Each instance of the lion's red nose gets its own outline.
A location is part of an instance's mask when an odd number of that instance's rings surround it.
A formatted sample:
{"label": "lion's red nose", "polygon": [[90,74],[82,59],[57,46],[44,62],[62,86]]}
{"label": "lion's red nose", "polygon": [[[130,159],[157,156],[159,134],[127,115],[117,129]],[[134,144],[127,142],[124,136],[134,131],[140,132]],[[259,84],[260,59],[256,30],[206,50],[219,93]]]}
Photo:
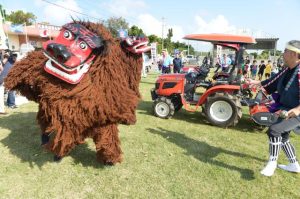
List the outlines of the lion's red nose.
{"label": "lion's red nose", "polygon": [[48,53],[58,61],[64,63],[71,57],[71,53],[67,50],[66,46],[65,46],[61,44],[53,43],[49,43],[51,44],[48,44],[46,49],[47,53]]}

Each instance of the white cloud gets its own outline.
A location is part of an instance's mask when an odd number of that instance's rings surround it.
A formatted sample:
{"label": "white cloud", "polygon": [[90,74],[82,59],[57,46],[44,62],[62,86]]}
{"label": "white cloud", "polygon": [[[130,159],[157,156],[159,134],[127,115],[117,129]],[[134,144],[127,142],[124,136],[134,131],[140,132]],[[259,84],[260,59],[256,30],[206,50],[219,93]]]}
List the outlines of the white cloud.
{"label": "white cloud", "polygon": [[153,15],[147,14],[143,14],[139,15],[137,19],[138,19],[137,26],[141,28],[147,35],[153,34],[158,36],[161,37],[162,33],[162,21],[159,20],[152,16]]}
{"label": "white cloud", "polygon": [[[172,40],[176,42],[177,41],[183,42],[182,41],[184,40],[182,39],[185,35],[185,34],[182,27],[178,25],[170,25],[167,29],[172,28],[173,32],[173,35]],[[167,34],[167,30],[166,29],[166,34]]]}
{"label": "white cloud", "polygon": [[123,18],[135,16],[136,14],[141,12],[146,6],[145,2],[141,0],[113,0],[108,3],[103,3],[102,6],[115,16],[122,16]]}
{"label": "white cloud", "polygon": [[[153,34],[159,36],[157,37],[162,37],[162,19],[158,19],[153,16],[149,14],[142,14],[137,17],[138,23],[137,21],[137,26],[141,28],[147,35]],[[173,35],[172,40],[175,41],[182,41],[182,37],[184,36],[184,32],[182,27],[178,25],[171,25],[167,24],[164,28],[164,38],[166,38],[167,37],[168,29],[172,28],[173,30]]]}
{"label": "white cloud", "polygon": [[200,16],[195,16],[196,26],[195,32],[193,33],[233,33],[238,29],[234,26],[229,24],[229,21],[222,15],[218,15],[218,16],[210,21],[206,21]]}
{"label": "white cloud", "polygon": [[[69,11],[72,10],[73,10],[77,12],[82,12],[81,8],[80,8],[75,0],[59,0],[54,2],[52,2],[63,7],[70,9],[70,10],[66,10],[66,9],[50,4],[45,4],[41,5],[43,9],[43,13],[45,18],[50,24],[57,25],[62,25],[72,20],[71,17],[72,17],[77,20],[77,16],[80,20],[83,17],[79,14],[74,13],[76,12]],[[37,3],[39,3],[38,0]]]}

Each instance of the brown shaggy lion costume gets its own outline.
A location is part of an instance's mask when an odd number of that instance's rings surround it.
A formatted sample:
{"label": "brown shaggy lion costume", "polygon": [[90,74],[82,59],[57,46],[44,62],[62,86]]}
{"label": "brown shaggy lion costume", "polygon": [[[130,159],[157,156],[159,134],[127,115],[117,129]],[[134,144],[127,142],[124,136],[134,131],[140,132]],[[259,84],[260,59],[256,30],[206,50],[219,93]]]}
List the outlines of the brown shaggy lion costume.
{"label": "brown shaggy lion costume", "polygon": [[[122,161],[119,136],[117,127],[118,123],[127,124],[134,124],[136,121],[135,111],[140,97],[139,90],[139,84],[141,76],[142,60],[141,54],[136,54],[129,51],[125,48],[119,40],[113,38],[109,31],[101,24],[80,21],[76,23],[81,27],[80,31],[85,28],[94,34],[101,37],[102,46],[93,50],[92,53],[95,57],[89,69],[84,75],[79,83],[71,84],[56,77],[45,71],[44,66],[48,59],[43,51],[37,51],[29,53],[28,56],[15,64],[10,71],[5,81],[6,88],[19,91],[30,100],[36,101],[39,105],[37,119],[43,134],[50,135],[51,139],[45,146],[57,156],[62,157],[69,153],[76,145],[81,143],[88,137],[92,138],[96,146],[97,156],[98,160],[106,164],[114,164]],[[64,32],[66,38],[69,36]]]}

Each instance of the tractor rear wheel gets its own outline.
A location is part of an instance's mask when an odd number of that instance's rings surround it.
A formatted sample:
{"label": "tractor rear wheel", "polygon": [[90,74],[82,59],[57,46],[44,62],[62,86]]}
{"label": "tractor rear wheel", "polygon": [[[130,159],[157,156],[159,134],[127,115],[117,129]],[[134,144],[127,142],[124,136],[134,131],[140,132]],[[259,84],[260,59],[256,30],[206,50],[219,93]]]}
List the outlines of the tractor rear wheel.
{"label": "tractor rear wheel", "polygon": [[154,110],[154,114],[158,117],[165,119],[171,118],[174,115],[175,111],[174,105],[171,100],[165,97],[158,97],[154,102],[153,108]]}
{"label": "tractor rear wheel", "polygon": [[224,127],[235,126],[238,122],[242,115],[241,105],[239,97],[233,96],[227,93],[216,93],[210,97],[209,96],[205,105],[205,114],[209,122],[217,126]]}

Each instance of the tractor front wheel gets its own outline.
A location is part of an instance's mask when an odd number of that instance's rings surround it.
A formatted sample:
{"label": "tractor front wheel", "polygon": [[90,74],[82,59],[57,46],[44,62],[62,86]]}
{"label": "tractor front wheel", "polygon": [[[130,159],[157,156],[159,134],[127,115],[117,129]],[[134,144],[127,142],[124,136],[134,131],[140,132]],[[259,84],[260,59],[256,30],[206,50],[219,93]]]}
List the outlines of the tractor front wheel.
{"label": "tractor front wheel", "polygon": [[174,114],[175,110],[174,105],[171,100],[165,97],[158,97],[154,102],[153,108],[154,110],[154,114],[158,117],[165,119],[171,118]]}

